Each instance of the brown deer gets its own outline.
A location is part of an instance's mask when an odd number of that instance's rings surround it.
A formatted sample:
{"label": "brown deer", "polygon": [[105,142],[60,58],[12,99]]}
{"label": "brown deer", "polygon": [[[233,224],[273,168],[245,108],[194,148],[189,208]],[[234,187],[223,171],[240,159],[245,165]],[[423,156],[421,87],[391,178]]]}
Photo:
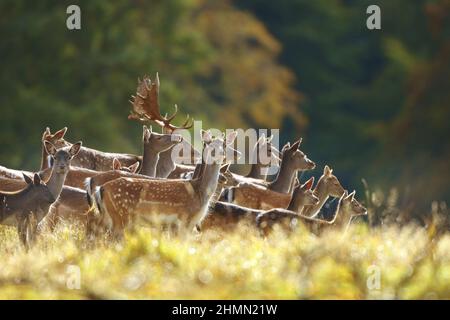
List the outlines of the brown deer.
{"label": "brown deer", "polygon": [[42,220],[47,213],[51,205],[56,199],[46,184],[41,181],[39,175],[35,174],[33,179],[24,174],[23,176],[27,186],[22,190],[14,192],[0,192],[0,224],[17,227],[20,240],[28,250],[34,240],[36,228],[40,220]]}
{"label": "brown deer", "polygon": [[[248,208],[232,204],[221,202],[216,202],[200,226],[201,230],[205,230],[211,228],[229,229],[235,227],[237,223],[243,221],[251,225],[255,225],[256,217],[272,210],[266,211]],[[292,197],[286,209],[292,212],[300,212],[305,205],[309,205],[316,204],[319,200],[313,193],[311,189],[315,179],[312,177],[302,185],[298,184],[293,191]],[[275,212],[277,209],[273,209]]]}
{"label": "brown deer", "polygon": [[[156,174],[155,172],[156,177],[161,178],[168,178],[169,176],[175,169],[177,167],[174,160],[173,159],[172,155],[172,151],[175,146],[175,145],[163,152],[160,153],[158,162],[156,168]],[[189,168],[192,169],[192,167]]]}
{"label": "brown deer", "polygon": [[29,176],[33,176],[33,173],[27,171],[11,169],[1,166],[0,167],[0,179],[12,179],[19,180],[23,181],[23,174],[25,174]]}
{"label": "brown deer", "polygon": [[[84,189],[84,181],[81,188],[72,186],[77,186],[81,184],[82,175],[78,175],[79,171],[84,172],[93,172],[94,174],[98,174],[98,172],[80,168],[71,167],[63,186],[60,196],[55,203],[51,206],[48,214],[41,223],[40,229],[48,227],[52,232],[59,221],[76,221],[84,225],[86,224],[86,215],[90,208],[89,202],[87,200],[87,193]],[[25,188],[27,184],[24,180],[10,179],[0,177],[0,191],[13,192]],[[139,166],[138,162],[130,167],[123,167],[117,159],[113,162],[114,170],[119,170],[130,173],[136,172]],[[48,181],[49,177],[48,173],[49,169],[45,169],[43,174],[39,173],[40,178],[44,181]],[[78,174],[74,177],[74,173]],[[91,175],[90,173],[87,177]]]}
{"label": "brown deer", "polygon": [[274,208],[283,208],[287,207],[291,198],[289,191],[291,188],[293,180],[296,176],[298,170],[310,170],[315,168],[315,163],[310,160],[302,151],[298,150],[301,139],[292,145],[286,144],[282,151],[282,158],[279,172],[275,180],[265,187],[247,183],[242,183],[237,186],[226,189],[223,193],[220,200],[251,208],[267,210]]}
{"label": "brown deer", "polygon": [[63,139],[67,131],[67,127],[62,128],[64,129],[59,130],[53,134],[51,133],[50,128],[47,127],[44,132],[41,139],[42,147],[41,165],[40,170],[42,171],[52,167],[50,162],[51,157],[47,152],[45,146],[45,141],[49,142],[55,146],[58,149],[71,146],[71,144]]}
{"label": "brown deer", "polygon": [[[143,157],[129,154],[112,153],[104,152],[86,147],[82,147],[76,157],[72,161],[72,166],[98,171],[106,171],[111,169],[113,164],[113,159],[119,159],[125,166],[131,166],[137,162],[141,163]],[[51,159],[52,159],[46,151],[45,144],[46,141],[51,143],[58,149],[64,148],[68,149],[73,145],[69,142],[63,139],[67,131],[66,127],[52,135],[49,129],[47,128],[43,135],[42,144],[43,142],[42,151],[41,171],[51,167]]]}
{"label": "brown deer", "polygon": [[[277,164],[281,161],[279,157],[279,152],[272,144],[273,135],[267,139],[263,133],[255,145],[253,150],[252,157],[252,162],[251,169],[249,173],[246,177],[255,179],[266,180],[267,176],[267,172],[265,172],[272,162],[276,162]],[[261,159],[263,151],[266,155],[266,162]]]}
{"label": "brown deer", "polygon": [[[87,194],[85,190],[64,185],[61,192],[60,196],[50,208],[48,213],[40,224],[40,231],[42,228],[49,227],[51,232],[53,231],[57,223],[62,221],[73,220],[81,222],[85,225],[86,215],[90,208],[87,199]],[[5,179],[0,177],[0,192],[15,192],[24,189],[27,185],[26,180]],[[44,181],[46,180],[39,177]]]}
{"label": "brown deer", "polygon": [[140,173],[145,176],[154,177],[156,176],[156,172],[157,164],[160,160],[160,153],[165,151],[170,150],[176,145],[182,142],[182,136],[177,134],[160,134],[152,131],[152,127],[148,128],[145,126],[143,126],[143,142],[144,146],[143,157],[143,161],[142,168]]}
{"label": "brown deer", "polygon": [[350,194],[345,190],[340,198],[333,217],[331,221],[324,220],[301,215],[294,211],[279,209],[275,209],[259,214],[256,219],[257,226],[261,231],[263,235],[267,236],[273,228],[274,225],[278,225],[287,231],[292,231],[297,225],[299,221],[312,233],[319,234],[325,229],[342,229],[350,224],[353,217],[364,215],[367,215],[367,209],[360,204],[354,197],[355,195],[355,190]]}
{"label": "brown deer", "polygon": [[[210,131],[202,132],[202,138],[206,145],[204,152],[206,164],[199,179],[191,180],[153,180],[122,178],[109,182],[98,188],[95,194],[97,206],[101,214],[96,223],[97,227],[90,230],[104,230],[97,224],[109,224],[115,238],[120,239],[123,235],[124,228],[135,222],[143,221],[152,224],[181,224],[191,231],[205,216],[211,198],[217,187],[220,167],[225,157],[223,138],[212,138]],[[225,140],[227,145],[232,145],[236,136],[236,131],[227,136]]]}
{"label": "brown deer", "polygon": [[[178,113],[178,108],[175,104],[175,111],[173,115],[169,116],[162,116],[160,112],[159,96],[160,82],[158,73],[156,73],[156,77],[153,82],[148,76],[144,76],[143,80],[138,79],[138,86],[136,91],[136,95],[133,95],[130,101],[132,105],[132,110],[128,118],[132,120],[136,120],[142,122],[154,122],[163,128],[163,133],[168,134],[176,132],[177,130],[188,129],[193,126],[193,122],[188,115],[186,120],[183,125],[179,127],[172,124],[171,123]],[[201,155],[188,142],[183,140],[182,143],[183,147],[182,150],[189,150],[190,163],[196,163],[196,158]]]}
{"label": "brown deer", "polygon": [[78,224],[82,226],[87,226],[87,216],[90,209],[87,199],[87,192],[84,190],[67,186],[64,186],[58,199],[50,208],[49,212],[39,226],[40,231],[45,230],[47,227],[52,233],[54,231],[56,226],[60,223]]}
{"label": "brown deer", "polygon": [[[115,167],[112,171],[106,171],[87,178],[84,183],[86,189],[88,194],[88,199],[91,206],[94,202],[94,192],[96,187],[103,185],[103,184],[121,177],[140,178],[154,178],[155,176],[156,164],[158,161],[160,151],[174,146],[182,141],[181,135],[175,134],[160,134],[156,133],[144,126],[143,127],[143,146],[144,150],[143,155],[143,162],[140,174],[136,174],[136,169],[132,172],[125,172]],[[120,166],[120,161],[114,158],[113,162]]]}
{"label": "brown deer", "polygon": [[[71,166],[66,178],[65,182],[65,186],[81,189],[85,189],[85,184],[87,179],[96,175],[100,172],[88,169],[76,167]],[[113,162],[113,166],[119,165],[119,169],[115,168],[115,170],[131,171],[135,172],[139,167],[141,163],[137,162],[133,165],[129,167],[122,166],[119,161],[117,164]],[[49,168],[42,171],[38,173],[44,181],[48,180],[53,168]],[[114,160],[118,161],[117,159]]]}
{"label": "brown deer", "polygon": [[306,206],[301,213],[304,216],[313,217],[315,218],[317,214],[322,207],[330,196],[333,197],[338,198],[344,193],[344,189],[337,178],[332,172],[333,171],[327,164],[324,168],[323,174],[320,178],[314,190],[314,194],[319,198],[320,202],[314,205]]}
{"label": "brown deer", "polygon": [[33,184],[30,184],[31,180],[24,175],[25,182],[29,185],[21,191],[10,193],[2,193],[2,221],[10,225],[17,225],[20,237],[24,244],[29,247],[33,241],[37,226],[48,212],[50,207],[59,197],[63,188],[65,178],[69,170],[71,160],[76,156],[81,147],[81,142],[72,145],[68,151],[62,149],[57,151],[55,146],[46,140],[45,145],[47,151],[53,158],[53,168],[52,173],[49,179],[46,183],[42,183],[39,175],[35,174]]}

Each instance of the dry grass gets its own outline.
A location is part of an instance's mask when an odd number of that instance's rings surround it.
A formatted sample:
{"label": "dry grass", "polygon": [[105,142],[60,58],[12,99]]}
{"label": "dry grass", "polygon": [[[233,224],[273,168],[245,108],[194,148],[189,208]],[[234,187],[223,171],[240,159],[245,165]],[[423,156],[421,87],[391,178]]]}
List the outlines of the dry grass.
{"label": "dry grass", "polygon": [[[394,226],[369,229],[366,224],[356,224],[346,233],[331,231],[317,237],[300,228],[293,234],[287,235],[277,230],[267,239],[261,238],[255,230],[241,226],[231,233],[224,234],[216,231],[207,231],[201,235],[171,237],[164,233],[140,227],[134,234],[127,234],[125,242],[116,245],[99,242],[92,246],[87,245],[81,230],[62,227],[53,235],[43,234],[36,245],[28,254],[20,247],[15,229],[0,226],[0,299],[90,299],[95,298],[118,299],[288,299],[375,299],[396,298],[403,299],[450,298],[450,232],[437,237],[428,230],[411,224],[400,228]],[[69,289],[76,281],[78,267],[80,271],[80,289]],[[378,270],[381,282],[377,290],[376,283]]]}

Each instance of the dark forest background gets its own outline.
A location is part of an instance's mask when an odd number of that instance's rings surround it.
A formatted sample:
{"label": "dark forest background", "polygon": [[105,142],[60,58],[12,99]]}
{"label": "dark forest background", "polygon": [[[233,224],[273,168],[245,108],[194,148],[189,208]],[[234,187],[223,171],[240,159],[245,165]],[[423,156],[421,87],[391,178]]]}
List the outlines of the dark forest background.
{"label": "dark forest background", "polygon": [[[206,0],[98,1],[45,1],[5,0],[0,3],[0,166],[38,170],[41,134],[47,125],[53,130],[68,126],[68,140],[82,140],[88,146],[116,152],[141,152],[141,126],[127,119],[130,95],[135,91],[137,77],[158,71],[161,79],[161,101],[164,111],[171,112],[176,102],[182,112],[204,122],[203,127],[234,128],[281,128],[282,142],[304,137],[303,150],[320,165],[314,174],[318,176],[323,165],[328,163],[346,187],[362,191],[361,178],[365,178],[371,187],[386,190],[396,187],[409,206],[429,208],[431,200],[449,200],[450,192],[450,0],[391,0],[381,1],[347,0],[210,1]],[[366,8],[372,4],[380,5],[382,14],[382,30],[371,31],[366,28]],[[66,29],[66,7],[71,4],[80,4],[82,15],[80,32]]]}

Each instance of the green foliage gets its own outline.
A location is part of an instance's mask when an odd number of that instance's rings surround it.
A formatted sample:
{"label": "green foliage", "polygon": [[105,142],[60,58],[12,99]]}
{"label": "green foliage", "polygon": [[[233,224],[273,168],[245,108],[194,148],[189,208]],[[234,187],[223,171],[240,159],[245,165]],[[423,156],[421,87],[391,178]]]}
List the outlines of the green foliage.
{"label": "green foliage", "polygon": [[[302,106],[309,120],[305,142],[312,158],[320,163],[332,165],[344,184],[362,187],[360,180],[364,176],[370,183],[386,187],[394,184],[410,191],[412,203],[429,208],[430,200],[446,200],[450,199],[449,170],[444,169],[450,158],[449,134],[450,102],[449,96],[450,88],[449,18],[450,6],[447,0],[394,1],[386,0],[377,1],[299,0],[285,0],[275,1],[255,0],[250,2],[236,1],[235,3],[254,12],[283,44],[282,62],[294,71],[298,79],[298,87],[306,97]],[[366,8],[373,3],[381,7],[382,31],[369,31],[366,27]],[[285,138],[293,139],[296,135],[285,131]]]}
{"label": "green foliage", "polygon": [[[227,2],[217,4],[203,0],[135,1],[80,1],[81,15],[81,31],[71,31],[66,28],[66,8],[71,3],[47,0],[34,3],[23,1],[1,1],[0,10],[3,14],[0,24],[2,62],[1,89],[0,164],[12,167],[36,170],[39,164],[40,136],[47,125],[53,130],[69,126],[68,140],[83,140],[85,145],[107,151],[126,152],[140,152],[140,125],[127,120],[129,109],[128,99],[135,91],[138,77],[149,73],[152,77],[158,70],[161,80],[161,98],[162,112],[172,112],[175,103],[180,106],[179,124],[187,113],[204,122],[205,127],[212,126],[221,128],[252,125],[279,127],[283,118],[289,113],[297,123],[305,122],[297,107],[297,95],[291,87],[292,74],[275,60],[281,48],[277,42],[255,18],[236,9]],[[271,79],[277,77],[277,83],[273,86]]]}

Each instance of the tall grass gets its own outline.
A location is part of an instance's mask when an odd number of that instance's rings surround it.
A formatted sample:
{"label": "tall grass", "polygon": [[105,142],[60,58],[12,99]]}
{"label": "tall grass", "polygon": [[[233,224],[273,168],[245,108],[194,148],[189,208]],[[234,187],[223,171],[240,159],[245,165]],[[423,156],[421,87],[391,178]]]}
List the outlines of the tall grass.
{"label": "tall grass", "polygon": [[[318,237],[308,232],[301,226],[289,235],[277,229],[265,240],[252,227],[238,226],[234,232],[206,231],[200,235],[187,235],[171,236],[155,229],[139,228],[132,234],[127,234],[124,243],[110,244],[100,241],[92,245],[85,241],[82,229],[62,226],[53,234],[42,234],[32,250],[26,253],[20,244],[15,229],[0,226],[0,298],[42,299],[126,299],[130,298],[145,299],[333,299],[405,299],[450,298],[450,236],[449,232],[437,234],[433,228],[423,228],[411,223],[400,228],[394,225],[370,228],[364,223],[355,223],[346,233],[331,230]],[[77,290],[78,278],[81,286]]]}

